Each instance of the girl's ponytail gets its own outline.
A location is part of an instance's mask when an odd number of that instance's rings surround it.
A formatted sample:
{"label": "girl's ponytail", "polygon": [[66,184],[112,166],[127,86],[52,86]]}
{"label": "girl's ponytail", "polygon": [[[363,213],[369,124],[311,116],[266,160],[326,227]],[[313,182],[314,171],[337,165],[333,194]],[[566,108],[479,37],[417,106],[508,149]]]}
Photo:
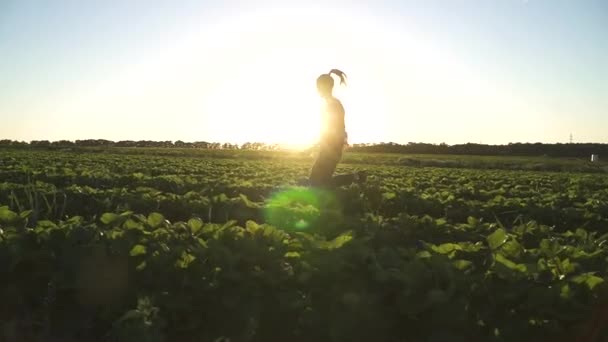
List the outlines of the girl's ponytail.
{"label": "girl's ponytail", "polygon": [[336,69],[332,69],[328,74],[329,75],[333,74],[337,75],[340,79],[340,84],[345,85],[346,85],[346,74],[340,70]]}

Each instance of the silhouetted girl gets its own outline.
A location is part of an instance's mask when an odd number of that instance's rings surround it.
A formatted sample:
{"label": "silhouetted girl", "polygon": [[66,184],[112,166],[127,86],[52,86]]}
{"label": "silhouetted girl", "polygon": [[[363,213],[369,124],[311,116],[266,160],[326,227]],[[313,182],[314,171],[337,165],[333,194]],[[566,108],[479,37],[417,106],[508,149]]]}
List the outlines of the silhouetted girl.
{"label": "silhouetted girl", "polygon": [[320,95],[325,102],[320,139],[320,149],[319,154],[312,168],[310,176],[310,185],[317,187],[337,186],[348,185],[357,180],[364,181],[364,173],[340,175],[333,177],[332,176],[342,156],[343,149],[347,144],[347,134],[345,128],[345,112],[344,108],[339,100],[333,96],[334,78],[330,75],[334,74],[338,76],[341,84],[346,84],[345,80],[346,76],[344,72],[333,68],[329,73],[323,74],[317,78],[317,88]]}

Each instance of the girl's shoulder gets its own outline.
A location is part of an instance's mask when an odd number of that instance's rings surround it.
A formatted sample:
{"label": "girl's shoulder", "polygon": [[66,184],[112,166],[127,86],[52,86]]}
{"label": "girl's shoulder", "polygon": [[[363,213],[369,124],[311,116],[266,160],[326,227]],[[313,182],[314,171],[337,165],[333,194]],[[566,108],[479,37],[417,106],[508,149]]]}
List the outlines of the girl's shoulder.
{"label": "girl's shoulder", "polygon": [[327,100],[327,106],[331,111],[335,111],[344,112],[344,108],[340,100],[334,97],[332,97]]}
{"label": "girl's shoulder", "polygon": [[327,103],[330,104],[337,104],[341,105],[341,101],[337,98],[332,96],[327,99]]}

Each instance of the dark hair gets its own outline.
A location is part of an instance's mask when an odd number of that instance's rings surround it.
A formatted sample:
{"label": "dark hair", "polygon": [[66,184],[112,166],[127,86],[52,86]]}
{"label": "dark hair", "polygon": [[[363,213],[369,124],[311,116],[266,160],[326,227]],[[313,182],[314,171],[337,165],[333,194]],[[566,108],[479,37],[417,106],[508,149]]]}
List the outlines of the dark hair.
{"label": "dark hair", "polygon": [[346,85],[346,74],[340,70],[338,69],[333,69],[327,74],[329,75],[333,74],[337,75],[340,79],[340,84]]}
{"label": "dark hair", "polygon": [[333,74],[337,75],[340,79],[340,84],[346,85],[346,74],[340,70],[336,69],[331,69],[327,74],[323,74],[318,77],[317,80],[317,86],[323,86],[327,88],[332,89],[334,85],[334,80],[331,76],[331,74]]}

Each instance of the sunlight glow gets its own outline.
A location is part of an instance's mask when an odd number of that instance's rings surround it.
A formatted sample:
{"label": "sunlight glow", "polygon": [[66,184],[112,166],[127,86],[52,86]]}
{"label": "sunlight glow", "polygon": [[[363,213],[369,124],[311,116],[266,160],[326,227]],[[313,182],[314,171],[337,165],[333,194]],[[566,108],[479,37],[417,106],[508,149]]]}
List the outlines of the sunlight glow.
{"label": "sunlight glow", "polygon": [[[350,143],[399,140],[406,136],[412,137],[410,141],[439,140],[451,135],[460,141],[468,141],[476,126],[498,120],[509,120],[515,115],[524,115],[520,104],[507,92],[502,91],[500,81],[490,85],[475,69],[447,49],[434,46],[422,37],[392,28],[389,21],[379,23],[378,19],[363,12],[352,12],[336,21],[336,11],[309,11],[295,15],[286,11],[252,12],[221,24],[216,31],[225,33],[217,46],[227,49],[229,58],[216,64],[222,72],[222,79],[208,95],[201,111],[210,114],[203,125],[214,128],[218,138],[228,136],[235,141],[255,140],[304,144],[313,143],[318,137],[320,112],[319,101],[315,87],[315,77],[335,67],[345,71],[349,77],[347,87],[336,87],[336,96],[343,102],[346,112],[346,124]],[[471,130],[454,132],[452,127],[461,125],[463,121],[470,122]],[[426,135],[422,137],[420,127],[426,128]],[[488,113],[500,114],[492,117]],[[455,112],[456,108],[466,111]],[[396,47],[395,41],[402,43]]]}
{"label": "sunlight glow", "polygon": [[[333,67],[347,72],[347,87],[336,87],[335,94],[343,102],[346,112],[346,125],[350,143],[392,141],[411,136],[410,141],[435,141],[447,135],[455,120],[470,121],[472,126],[489,120],[486,113],[498,110],[513,114],[516,102],[501,92],[498,85],[486,84],[477,72],[448,51],[431,45],[422,38],[392,29],[390,22],[380,24],[377,19],[363,12],[354,11],[336,21],[337,12],[330,10],[271,10],[267,9],[241,13],[206,26],[199,32],[190,32],[160,53],[144,53],[137,64],[126,65],[114,75],[80,88],[80,93],[72,92],[56,99],[58,106],[49,109],[56,122],[69,122],[74,127],[61,127],[79,133],[77,127],[83,123],[85,113],[87,122],[100,130],[99,138],[122,139],[127,126],[130,138],[135,140],[154,135],[156,140],[217,141],[236,143],[255,142],[277,143],[305,146],[316,142],[319,132],[321,102],[316,90],[315,79]],[[452,139],[468,141],[469,132],[450,132]],[[455,107],[468,111],[447,116]],[[428,132],[428,128],[437,126],[439,116],[443,120],[436,130]],[[426,136],[421,136],[420,127],[427,127]],[[401,41],[399,46],[392,43],[397,40]],[[108,112],[113,119],[108,123]]]}
{"label": "sunlight glow", "polygon": [[[226,49],[230,58],[217,64],[218,70],[222,70],[222,78],[208,94],[201,111],[210,114],[203,125],[216,128],[217,136],[231,136],[233,141],[270,141],[282,143],[310,144],[316,141],[320,127],[320,103],[315,86],[316,77],[332,68],[341,68],[349,76],[347,88],[336,87],[335,92],[345,105],[347,129],[350,143],[380,141],[391,128],[387,127],[388,116],[407,114],[398,101],[408,87],[424,90],[425,80],[443,75],[416,74],[431,70],[442,72],[450,67],[437,68],[431,64],[437,62],[436,52],[410,37],[402,36],[400,40],[409,40],[410,52],[391,48],[391,40],[396,39],[386,27],[373,29],[376,19],[363,13],[354,13],[336,23],[333,11],[307,11],[296,16],[286,11],[278,11],[253,12],[222,23],[216,29],[224,33],[221,40],[216,41],[216,47]],[[434,93],[437,87],[434,83],[429,89]]]}

